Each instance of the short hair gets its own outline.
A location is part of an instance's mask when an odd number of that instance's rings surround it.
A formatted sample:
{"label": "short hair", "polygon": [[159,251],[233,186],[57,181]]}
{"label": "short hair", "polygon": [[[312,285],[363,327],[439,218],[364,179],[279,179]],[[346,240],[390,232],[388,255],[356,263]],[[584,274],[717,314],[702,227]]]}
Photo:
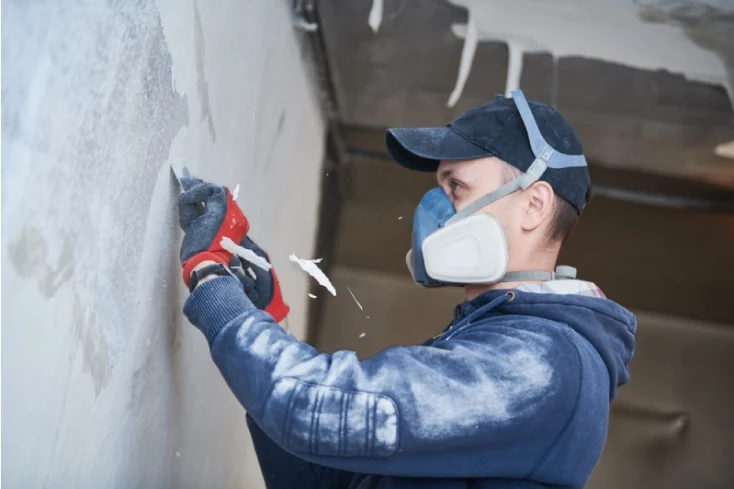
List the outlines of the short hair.
{"label": "short hair", "polygon": [[[558,243],[563,244],[571,233],[578,221],[580,216],[574,207],[567,201],[556,193],[555,196],[550,225],[547,236],[549,243],[553,244]],[[507,183],[523,175],[522,171],[508,163],[501,160],[503,172],[503,184]],[[587,192],[587,201],[589,196]]]}

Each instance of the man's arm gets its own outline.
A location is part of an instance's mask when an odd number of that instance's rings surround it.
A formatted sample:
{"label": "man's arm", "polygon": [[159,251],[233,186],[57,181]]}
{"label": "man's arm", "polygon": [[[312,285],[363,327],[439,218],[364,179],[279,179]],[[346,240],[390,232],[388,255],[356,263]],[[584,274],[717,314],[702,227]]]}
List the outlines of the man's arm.
{"label": "man's arm", "polygon": [[267,489],[347,489],[355,477],[354,473],[331,468],[313,463],[297,457],[284,450],[269,438],[248,414],[246,419],[251,435],[264,480]]}
{"label": "man's arm", "polygon": [[574,411],[577,391],[578,365],[570,350],[556,351],[564,343],[508,326],[490,328],[474,326],[430,347],[392,347],[361,363],[354,352],[345,350],[326,355],[286,333],[268,314],[256,309],[243,293],[237,279],[219,276],[199,285],[188,299],[183,312],[206,335],[214,360],[229,386],[257,425],[278,445],[299,458],[338,469],[366,473],[426,477],[523,477],[530,473],[549,450]]}

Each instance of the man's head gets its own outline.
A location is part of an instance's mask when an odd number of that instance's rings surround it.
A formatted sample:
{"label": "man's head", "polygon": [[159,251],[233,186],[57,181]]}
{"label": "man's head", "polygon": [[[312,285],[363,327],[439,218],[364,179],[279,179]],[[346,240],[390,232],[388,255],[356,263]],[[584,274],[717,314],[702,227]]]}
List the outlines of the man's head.
{"label": "man's head", "polygon": [[495,101],[467,112],[443,128],[412,128],[387,130],[386,139],[388,151],[397,162],[410,169],[436,172],[439,184],[443,188],[457,212],[493,192],[509,182],[515,182],[527,172],[534,173],[541,167],[541,177],[529,185],[525,181],[521,189],[516,184],[510,192],[481,209],[471,208],[465,212],[490,212],[497,218],[506,236],[510,253],[509,270],[545,269],[554,265],[561,245],[570,232],[587,202],[590,183],[588,170],[582,155],[581,143],[572,128],[558,112],[542,103],[530,101],[526,105],[509,98],[497,97]]}

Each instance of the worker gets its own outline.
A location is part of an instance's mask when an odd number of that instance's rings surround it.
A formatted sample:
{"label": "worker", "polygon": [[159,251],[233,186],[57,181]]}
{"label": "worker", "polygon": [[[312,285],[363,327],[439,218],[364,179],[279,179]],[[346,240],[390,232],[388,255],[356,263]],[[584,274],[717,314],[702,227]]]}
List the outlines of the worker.
{"label": "worker", "polygon": [[[326,354],[288,334],[278,323],[287,313],[275,271],[252,266],[220,248],[221,237],[229,237],[267,259],[268,255],[248,238],[248,222],[227,188],[189,178],[180,199],[180,224],[185,232],[181,252],[185,280],[192,291],[183,308],[187,317],[206,336],[214,362],[245,411],[266,486],[271,489],[526,488],[554,487],[581,488],[589,478],[606,442],[610,404],[620,386],[628,381],[636,327],[634,315],[602,294],[594,284],[576,279],[572,267],[555,267],[559,250],[589,200],[590,178],[578,136],[559,112],[516,91],[463,114],[445,127],[388,129],[386,147],[394,160],[409,169],[436,173],[438,185],[419,202],[413,221],[412,249],[407,259],[414,280],[425,287],[464,286],[467,300],[455,308],[450,326],[420,346],[390,347],[363,361],[351,350]],[[427,338],[435,333],[433,323],[425,325]],[[252,267],[257,278],[242,272]]]}

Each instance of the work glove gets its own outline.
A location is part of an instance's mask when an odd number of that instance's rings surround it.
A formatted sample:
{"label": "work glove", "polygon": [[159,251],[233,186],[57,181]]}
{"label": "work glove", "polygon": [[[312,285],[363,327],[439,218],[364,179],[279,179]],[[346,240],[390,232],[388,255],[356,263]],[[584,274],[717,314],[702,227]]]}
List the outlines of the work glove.
{"label": "work glove", "polygon": [[223,237],[228,237],[241,246],[249,249],[270,263],[269,256],[246,235],[249,230],[249,223],[227,188],[204,182],[200,179],[189,177],[180,180],[184,192],[179,199],[179,224],[185,233],[181,249],[181,258],[184,282],[188,286],[191,273],[196,266],[205,260],[211,260],[229,267],[231,272],[240,280],[248,297],[257,308],[267,311],[278,323],[288,315],[289,308],[283,300],[279,282],[273,268],[267,271],[223,249],[220,244]]}
{"label": "work glove", "polygon": [[[229,268],[242,283],[246,295],[256,307],[268,313],[278,322],[282,321],[287,315],[290,307],[284,302],[279,282],[274,269],[265,270],[234,254],[230,261]],[[239,245],[250,250],[270,263],[269,255],[253,241],[248,236]]]}
{"label": "work glove", "polygon": [[186,177],[181,180],[181,186],[184,191],[179,198],[179,223],[185,234],[180,252],[180,257],[183,268],[183,282],[188,286],[192,271],[201,262],[209,260],[228,266],[233,255],[221,247],[220,243],[223,237],[227,237],[237,244],[243,241],[249,229],[248,221],[232,197],[231,192],[225,187],[205,182],[198,178]]}

